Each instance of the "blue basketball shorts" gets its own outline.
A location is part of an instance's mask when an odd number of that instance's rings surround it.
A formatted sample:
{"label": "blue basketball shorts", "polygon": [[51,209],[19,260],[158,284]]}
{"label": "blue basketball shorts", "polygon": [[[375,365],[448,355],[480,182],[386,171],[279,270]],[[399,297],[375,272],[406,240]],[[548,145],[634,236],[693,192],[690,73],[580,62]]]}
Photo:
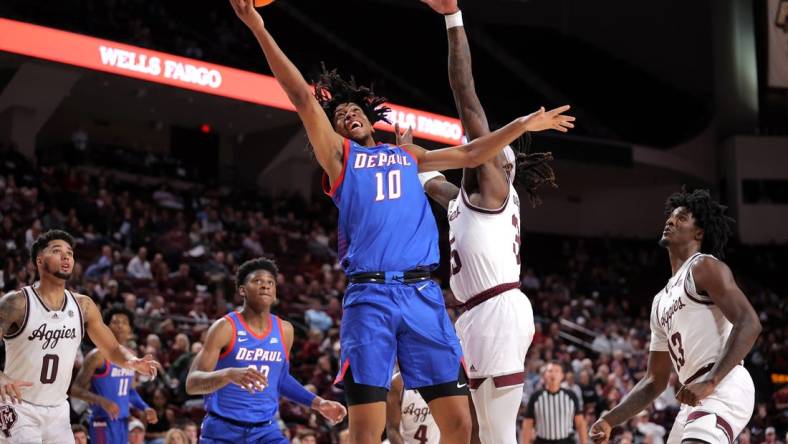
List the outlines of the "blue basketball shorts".
{"label": "blue basketball shorts", "polygon": [[88,430],[91,444],[126,444],[128,441],[128,418],[121,418],[113,420],[96,418],[90,420]]}
{"label": "blue basketball shorts", "polygon": [[285,438],[280,429],[276,421],[264,426],[246,427],[232,424],[209,414],[204,417],[201,428],[200,444],[289,444],[289,441]]}
{"label": "blue basketball shorts", "polygon": [[406,389],[412,389],[457,381],[458,369],[462,362],[462,353],[459,341],[446,310],[441,288],[432,280],[409,284],[399,283],[354,283],[349,286],[343,300],[343,314],[340,327],[341,365],[335,383],[341,383],[349,368],[356,383],[389,389],[396,358]]}

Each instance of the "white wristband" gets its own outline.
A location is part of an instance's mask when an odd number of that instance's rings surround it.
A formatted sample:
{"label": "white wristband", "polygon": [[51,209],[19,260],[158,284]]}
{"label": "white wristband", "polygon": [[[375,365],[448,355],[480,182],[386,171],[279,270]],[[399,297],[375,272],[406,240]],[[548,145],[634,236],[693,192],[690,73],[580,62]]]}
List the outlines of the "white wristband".
{"label": "white wristband", "polygon": [[423,172],[418,174],[419,181],[421,182],[422,188],[428,182],[433,179],[437,177],[443,177],[445,181],[445,176],[441,173],[438,171],[430,171],[428,172]]}
{"label": "white wristband", "polygon": [[462,15],[461,10],[454,13],[444,16],[447,30],[454,27],[459,27],[463,26]]}

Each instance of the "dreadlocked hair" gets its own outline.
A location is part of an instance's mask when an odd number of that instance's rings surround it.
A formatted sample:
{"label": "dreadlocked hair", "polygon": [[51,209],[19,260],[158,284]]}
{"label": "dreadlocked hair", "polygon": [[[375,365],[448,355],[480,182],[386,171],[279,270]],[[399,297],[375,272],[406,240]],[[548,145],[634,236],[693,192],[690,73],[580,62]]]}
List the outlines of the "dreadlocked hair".
{"label": "dreadlocked hair", "polygon": [[382,106],[388,99],[374,94],[373,87],[358,86],[352,76],[348,82],[339,75],[337,69],[327,70],[324,63],[321,63],[321,73],[315,85],[315,97],[333,124],[336,107],[344,103],[354,103],[361,108],[372,125],[381,120],[391,124],[386,115],[392,110],[388,107]]}
{"label": "dreadlocked hair", "polygon": [[516,164],[515,185],[519,188],[527,190],[532,207],[540,206],[542,202],[537,190],[540,186],[546,183],[555,188],[557,188],[555,172],[549,162],[554,160],[553,156],[551,152],[545,152],[527,153],[533,141],[530,133],[525,133],[524,139],[517,143],[516,160]]}
{"label": "dreadlocked hair", "polygon": [[693,216],[698,227],[703,230],[703,237],[701,245],[701,252],[710,254],[723,259],[725,247],[732,233],[732,225],[736,223],[734,219],[725,214],[727,207],[712,199],[709,191],[705,189],[697,189],[688,193],[685,186],[681,191],[673,194],[666,200],[665,213],[668,217],[677,207],[686,207]]}

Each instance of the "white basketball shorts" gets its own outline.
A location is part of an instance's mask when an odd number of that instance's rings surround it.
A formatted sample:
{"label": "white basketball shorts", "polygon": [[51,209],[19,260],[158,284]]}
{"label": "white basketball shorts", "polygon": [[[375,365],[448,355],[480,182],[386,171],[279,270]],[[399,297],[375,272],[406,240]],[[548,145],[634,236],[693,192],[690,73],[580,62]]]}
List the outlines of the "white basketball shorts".
{"label": "white basketball shorts", "polygon": [[486,378],[523,372],[525,357],[535,331],[532,307],[528,298],[518,288],[505,292],[465,312],[457,319],[455,326],[463,351],[467,371],[470,378]]}
{"label": "white basketball shorts", "polygon": [[70,423],[69,406],[68,400],[57,406],[41,406],[28,403],[24,401],[20,404],[10,404],[6,402],[0,402],[0,444],[74,444]]}
{"label": "white basketball shorts", "polygon": [[692,407],[683,403],[668,438],[667,444],[680,444],[682,440],[689,439],[701,440],[713,444],[732,444],[749,421],[752,415],[754,406],[754,384],[748,371],[742,365],[736,365],[720,383],[714,391],[697,406]]}

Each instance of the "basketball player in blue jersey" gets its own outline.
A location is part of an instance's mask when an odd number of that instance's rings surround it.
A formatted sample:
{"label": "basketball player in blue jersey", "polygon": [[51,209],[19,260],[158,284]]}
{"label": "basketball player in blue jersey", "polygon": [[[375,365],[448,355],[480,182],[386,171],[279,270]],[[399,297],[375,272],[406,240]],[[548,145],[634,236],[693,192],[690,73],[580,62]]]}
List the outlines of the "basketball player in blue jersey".
{"label": "basketball player in blue jersey", "polygon": [[293,325],[270,313],[271,306],[276,300],[276,277],[279,271],[273,261],[261,258],[248,261],[240,266],[237,277],[238,290],[245,300],[241,310],[227,315],[213,323],[208,332],[203,349],[196,356],[186,381],[186,389],[189,394],[204,394],[207,415],[202,424],[201,443],[283,443],[288,443],[274,420],[278,407],[280,394],[286,398],[316,410],[332,423],[340,422],[346,416],[346,409],[341,404],[323,399],[309,392],[289,374],[289,356],[294,337]]}
{"label": "basketball player in blue jersey", "polygon": [[[129,406],[133,407],[144,412],[148,423],[158,422],[156,411],[148,406],[133,387],[134,372],[111,363],[97,348],[88,353],[82,366],[71,387],[70,396],[91,403],[91,412],[88,427],[90,442],[94,444],[125,444],[128,440],[128,428]],[[121,346],[126,346],[131,338],[134,314],[123,306],[115,306],[104,312],[104,320]]]}
{"label": "basketball player in blue jersey", "polygon": [[462,146],[429,151],[415,145],[396,146],[376,143],[372,124],[384,119],[388,110],[371,90],[343,80],[337,73],[324,71],[314,91],[276,43],[250,0],[230,0],[233,9],[254,34],[273,73],[293,104],[304,125],[316,158],[324,172],[324,188],[339,209],[339,256],[350,283],[343,301],[343,316],[340,327],[341,366],[337,381],[344,382],[349,409],[350,440],[356,444],[379,443],[386,421],[386,399],[395,359],[399,361],[405,389],[417,389],[430,406],[445,443],[467,443],[470,435],[470,418],[467,399],[468,389],[460,370],[462,354],[459,343],[445,309],[440,288],[430,280],[430,272],[439,262],[437,227],[417,176],[417,172],[477,166],[494,157],[507,145],[528,131],[565,128],[571,117],[563,115],[568,105],[548,112],[543,110],[517,119],[500,129]]}

